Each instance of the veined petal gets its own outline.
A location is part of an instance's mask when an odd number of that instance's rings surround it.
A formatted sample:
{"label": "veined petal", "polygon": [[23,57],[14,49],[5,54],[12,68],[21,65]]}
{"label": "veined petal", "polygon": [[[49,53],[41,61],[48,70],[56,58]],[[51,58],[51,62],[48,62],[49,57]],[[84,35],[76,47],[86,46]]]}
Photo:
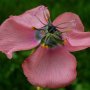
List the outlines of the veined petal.
{"label": "veined petal", "polygon": [[11,16],[12,19],[18,23],[30,28],[35,27],[36,28],[40,28],[47,24],[47,21],[50,16],[49,12],[47,8],[48,7],[43,6],[42,4],[41,6],[39,6],[33,9],[26,11],[25,13],[18,16]]}
{"label": "veined petal", "polygon": [[82,46],[86,47],[90,47],[90,32],[80,32],[74,31],[72,32],[68,33],[70,32],[66,33],[66,34],[68,42],[73,46],[81,46],[82,48]]}
{"label": "veined petal", "polygon": [[86,46],[73,46],[69,43],[67,39],[66,39],[64,43],[64,47],[69,51],[72,52],[76,51],[83,50],[87,48]]}
{"label": "veined petal", "polygon": [[62,47],[61,46],[59,47],[51,48],[47,48],[39,47],[34,54],[33,54],[28,58],[26,59],[22,65],[24,72],[24,73],[26,76],[29,82],[36,86],[44,87],[53,88],[63,87],[71,83],[73,82],[71,81],[74,81],[76,77],[76,61],[74,56],[72,55]]}
{"label": "veined petal", "polygon": [[13,18],[10,18],[8,19],[1,25],[0,30],[0,51],[4,52],[8,57],[8,58],[12,58],[12,53],[16,51],[25,50],[27,50],[35,47],[41,42],[37,40],[35,36],[35,30],[33,30],[29,28],[28,28],[16,23],[16,22],[11,19]]}
{"label": "veined petal", "polygon": [[[72,30],[70,31],[74,30],[79,31],[84,31],[84,27],[78,15],[75,14],[70,12],[65,12],[67,13],[62,14],[55,19],[53,23],[53,25],[59,27],[58,29],[62,32],[68,31]],[[61,28],[61,29],[60,30],[60,28]]]}

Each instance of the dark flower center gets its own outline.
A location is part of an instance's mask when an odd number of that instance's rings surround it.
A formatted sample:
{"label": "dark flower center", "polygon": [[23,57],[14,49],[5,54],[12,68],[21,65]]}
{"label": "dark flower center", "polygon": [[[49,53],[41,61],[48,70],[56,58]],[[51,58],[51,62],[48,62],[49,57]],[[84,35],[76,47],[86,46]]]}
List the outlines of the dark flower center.
{"label": "dark flower center", "polygon": [[51,24],[48,24],[43,27],[39,29],[35,29],[38,31],[36,31],[36,35],[37,39],[40,39],[41,40],[41,44],[43,44],[49,47],[53,47],[59,44],[62,44],[63,42],[61,34],[60,30],[59,32],[58,29],[56,27]]}
{"label": "dark flower center", "polygon": [[53,34],[56,30],[57,31],[56,27],[52,25],[53,26],[49,26],[48,28],[48,32]]}

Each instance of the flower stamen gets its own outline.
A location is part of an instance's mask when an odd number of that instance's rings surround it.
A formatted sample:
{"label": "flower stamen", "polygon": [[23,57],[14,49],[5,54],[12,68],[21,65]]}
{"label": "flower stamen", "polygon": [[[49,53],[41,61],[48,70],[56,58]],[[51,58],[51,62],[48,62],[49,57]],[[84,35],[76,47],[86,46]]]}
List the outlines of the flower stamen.
{"label": "flower stamen", "polygon": [[45,48],[49,48],[48,45],[46,45],[43,43],[40,45]]}

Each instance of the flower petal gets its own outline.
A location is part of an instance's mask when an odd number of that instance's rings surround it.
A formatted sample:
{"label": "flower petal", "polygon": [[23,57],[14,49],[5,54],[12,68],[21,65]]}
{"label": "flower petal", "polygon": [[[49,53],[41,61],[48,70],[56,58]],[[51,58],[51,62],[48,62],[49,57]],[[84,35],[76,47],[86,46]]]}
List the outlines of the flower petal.
{"label": "flower petal", "polygon": [[74,32],[70,32],[66,33],[67,39],[69,43],[73,46],[81,46],[82,48],[82,46],[86,47],[90,47],[90,32],[80,32],[72,31]]}
{"label": "flower petal", "polygon": [[35,30],[31,30],[30,28],[27,28],[23,26],[18,24],[11,19],[13,18],[10,18],[8,19],[1,25],[0,30],[0,51],[4,52],[8,57],[8,58],[12,58],[12,53],[16,51],[23,50],[27,50],[35,47],[41,42],[37,40],[35,36]]}
{"label": "flower petal", "polygon": [[29,82],[36,86],[44,87],[53,88],[63,87],[71,83],[72,83],[73,79],[74,81],[76,77],[76,61],[74,56],[69,53],[69,52],[64,49],[64,47],[49,48],[45,48],[39,47],[34,54],[33,54],[28,58],[26,59],[22,65],[24,72],[24,73],[26,76]]}
{"label": "flower petal", "polygon": [[47,8],[48,7],[46,7],[42,5],[43,6],[39,6],[33,9],[27,11],[23,14],[18,16],[12,16],[10,17],[18,23],[23,25],[27,27],[31,27],[29,28],[33,27],[40,28],[44,26],[44,24],[47,24],[47,21],[50,16],[49,12]]}
{"label": "flower petal", "polygon": [[86,46],[73,46],[69,43],[67,39],[66,38],[64,45],[64,46],[68,51],[72,52],[76,51],[83,50],[87,48]]}
{"label": "flower petal", "polygon": [[59,28],[64,28],[62,29],[58,29],[63,32],[71,30],[82,31],[84,31],[84,28],[82,23],[78,15],[75,14],[70,12],[67,12],[59,16],[54,20],[53,25],[56,26],[58,25]]}

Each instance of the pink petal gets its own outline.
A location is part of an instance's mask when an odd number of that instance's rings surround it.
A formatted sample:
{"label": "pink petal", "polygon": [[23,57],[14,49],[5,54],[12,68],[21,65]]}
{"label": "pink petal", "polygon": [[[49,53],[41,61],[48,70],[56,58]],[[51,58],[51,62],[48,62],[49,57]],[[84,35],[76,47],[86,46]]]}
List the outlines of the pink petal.
{"label": "pink petal", "polygon": [[33,54],[28,58],[25,60],[22,66],[24,71],[24,73],[26,76],[29,82],[36,86],[44,87],[53,88],[63,87],[69,84],[70,84],[75,80],[76,76],[76,61],[74,56],[69,53],[69,52],[64,49],[64,47],[58,47],[50,49],[51,48],[45,48],[39,47],[34,54]]}
{"label": "pink petal", "polygon": [[25,50],[27,50],[35,47],[41,42],[37,40],[35,36],[35,31],[25,27],[19,24],[18,24],[11,19],[13,18],[10,18],[8,19],[1,25],[0,30],[0,51],[4,52],[8,57],[8,58],[12,58],[12,53],[16,51]]}
{"label": "pink petal", "polygon": [[50,16],[49,12],[47,8],[48,7],[46,7],[42,5],[43,6],[39,6],[33,9],[27,11],[23,14],[18,16],[11,16],[12,19],[18,23],[24,25],[24,26],[32,28],[30,27],[33,27],[40,28],[44,26],[44,24],[47,24],[47,21]]}
{"label": "pink petal", "polygon": [[90,32],[80,32],[72,31],[74,32],[69,32],[66,34],[68,42],[73,46],[77,46],[82,47],[82,46],[86,47],[90,47]]}
{"label": "pink petal", "polygon": [[[80,19],[79,16],[73,13],[70,12],[67,12],[59,16],[54,21],[53,24],[54,26],[57,26],[58,24],[61,24],[61,25],[58,26],[59,28],[64,28],[64,29],[59,29],[60,31],[64,32],[69,30],[84,31],[84,28],[83,25]],[[68,22],[67,24],[66,22]],[[67,27],[65,28],[65,27]],[[63,24],[62,24],[63,23]]]}
{"label": "pink petal", "polygon": [[72,46],[68,41],[67,39],[64,44],[64,46],[68,51],[72,52],[82,50],[88,48],[85,46]]}

